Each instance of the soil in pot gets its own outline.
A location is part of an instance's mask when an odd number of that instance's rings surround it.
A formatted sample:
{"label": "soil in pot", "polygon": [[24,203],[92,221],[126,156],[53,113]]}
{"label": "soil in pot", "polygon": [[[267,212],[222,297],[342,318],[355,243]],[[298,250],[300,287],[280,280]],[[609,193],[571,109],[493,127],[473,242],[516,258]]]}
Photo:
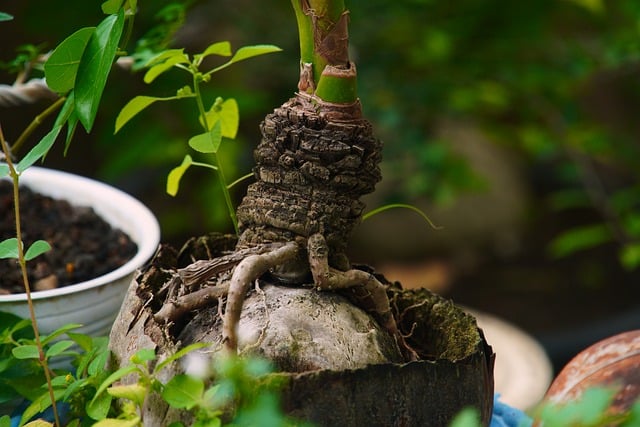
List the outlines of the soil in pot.
{"label": "soil in pot", "polygon": [[[74,206],[64,200],[59,200],[33,191],[26,187],[20,187],[20,203],[23,237],[26,248],[37,239],[45,240],[52,246],[52,250],[38,257],[27,264],[29,279],[35,291],[46,290],[66,286],[99,277],[121,266],[134,256],[138,247],[123,231],[113,228],[89,207]],[[0,181],[0,241],[15,237],[15,219],[13,205],[13,188],[9,181]],[[0,294],[24,293],[20,270],[13,259],[2,259],[0,263]]]}

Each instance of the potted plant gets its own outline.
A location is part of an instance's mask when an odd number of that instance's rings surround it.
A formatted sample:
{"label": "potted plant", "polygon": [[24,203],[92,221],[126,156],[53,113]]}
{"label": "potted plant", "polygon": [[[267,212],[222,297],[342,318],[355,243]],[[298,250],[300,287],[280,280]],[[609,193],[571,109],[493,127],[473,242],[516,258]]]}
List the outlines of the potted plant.
{"label": "potted plant", "polygon": [[[29,259],[45,252],[53,244],[52,254],[56,253],[54,238],[69,234],[61,246],[82,246],[87,239],[108,238],[122,240],[122,246],[132,247],[128,252],[109,240],[94,245],[93,252],[122,252],[111,267],[105,268],[92,263],[110,259],[109,253],[97,256],[77,254],[69,250],[62,256],[53,256],[28,263],[34,267],[23,275],[18,273],[18,281],[25,287],[18,292],[0,294],[0,310],[30,317],[30,299],[37,315],[41,332],[49,333],[66,324],[84,324],[80,331],[96,335],[106,335],[123,299],[123,293],[136,270],[153,255],[159,241],[159,227],[155,218],[147,208],[126,193],[99,182],[62,172],[31,166],[44,157],[58,138],[63,128],[67,127],[67,148],[79,122],[89,133],[96,117],[98,105],[110,70],[118,51],[118,45],[127,21],[134,19],[129,4],[111,4],[107,2],[102,6],[106,16],[98,26],[82,28],[60,43],[44,62],[46,86],[41,79],[22,84],[28,73],[23,73],[9,90],[15,93],[27,88],[31,97],[39,95],[54,99],[53,103],[38,115],[11,147],[0,133],[3,154],[0,160],[0,179],[15,190],[6,195],[3,224],[10,224],[11,233],[18,232],[22,237],[7,235],[0,244],[0,258],[10,259],[3,266],[16,270],[12,260],[28,247],[21,248],[17,242],[24,241],[26,245],[40,238],[32,253],[27,253]],[[59,217],[80,217],[79,222],[93,220],[102,222],[81,228],[76,224],[74,229],[66,229],[59,223],[50,224],[45,236],[36,236],[35,223],[32,232],[24,207],[21,214],[18,204],[20,184],[37,193],[32,198],[47,196],[47,205],[36,208],[36,201],[30,201],[37,217],[53,218],[58,199],[64,199],[67,211],[58,213]],[[22,146],[29,142],[35,128],[47,118],[59,111],[58,116],[49,132],[23,156],[17,157]],[[34,292],[29,281],[42,276],[43,291]],[[92,271],[75,283],[73,278],[89,263]],[[2,282],[4,289],[11,286],[10,274],[4,273]],[[93,227],[100,227],[95,235],[86,234]],[[63,284],[65,275],[70,277],[68,286],[56,286]],[[59,254],[65,248],[57,248]]]}
{"label": "potted plant", "polygon": [[[188,242],[178,253],[167,248],[156,257],[151,268],[133,282],[111,334],[111,346],[116,356],[116,366],[122,367],[141,349],[152,347],[163,358],[194,342],[210,342],[215,352],[267,356],[281,369],[275,376],[288,379],[282,396],[289,413],[321,424],[362,425],[446,425],[463,406],[472,405],[478,409],[484,422],[488,422],[493,401],[492,352],[472,318],[449,302],[426,291],[405,291],[364,266],[352,266],[345,255],[348,237],[361,218],[364,207],[359,197],[372,191],[378,180],[381,144],[373,135],[371,125],[363,118],[356,90],[356,70],[348,55],[348,13],[342,1],[293,2],[301,40],[300,78],[296,95],[265,118],[261,126],[262,139],[255,152],[255,180],[238,208],[231,207],[221,166],[216,157],[223,133],[223,100],[216,100],[208,111],[197,88],[217,70],[199,71],[201,53],[192,57],[179,50],[164,52],[151,62],[145,81],[174,67],[192,72],[194,88],[184,88],[176,97],[194,97],[198,104],[198,117],[204,132],[190,139],[189,144],[194,150],[212,155],[212,168],[222,176],[223,193],[238,236],[209,235]],[[142,405],[146,423],[193,422],[192,414],[149,397]],[[142,97],[125,106],[117,122],[121,125],[160,98]],[[211,45],[209,53],[231,58],[222,68],[244,56],[240,49],[233,56],[227,46]],[[169,177],[174,186],[186,169],[197,163],[188,155]],[[183,368],[176,363],[166,377],[181,377]],[[256,290],[246,294],[255,282]]]}

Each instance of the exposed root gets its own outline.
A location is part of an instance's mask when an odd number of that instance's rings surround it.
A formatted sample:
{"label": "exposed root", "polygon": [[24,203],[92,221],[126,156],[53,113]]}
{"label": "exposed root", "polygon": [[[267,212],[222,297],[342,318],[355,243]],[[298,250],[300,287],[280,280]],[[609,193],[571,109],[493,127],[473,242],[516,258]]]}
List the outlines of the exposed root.
{"label": "exposed root", "polygon": [[404,355],[410,360],[418,360],[419,356],[405,341],[404,337],[399,331],[391,310],[385,286],[372,274],[361,270],[353,269],[343,272],[329,267],[328,260],[328,248],[324,236],[319,233],[311,236],[308,242],[309,264],[314,280],[314,285],[320,290],[351,289],[355,298],[358,302],[360,307],[375,314],[378,318],[381,325],[393,336]]}
{"label": "exposed root", "polygon": [[233,273],[230,283],[224,316],[222,334],[223,340],[226,350],[234,354],[237,352],[237,326],[239,322],[242,307],[249,285],[270,269],[288,262],[296,257],[299,250],[299,245],[294,242],[290,242],[270,252],[257,255],[252,255],[245,258],[238,264]]}

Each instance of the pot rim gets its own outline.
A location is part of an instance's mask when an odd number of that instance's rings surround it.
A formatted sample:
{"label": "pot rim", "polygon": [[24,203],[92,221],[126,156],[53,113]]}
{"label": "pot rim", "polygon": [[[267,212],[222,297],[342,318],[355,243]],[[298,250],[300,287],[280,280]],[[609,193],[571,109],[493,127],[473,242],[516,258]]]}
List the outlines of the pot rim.
{"label": "pot rim", "polygon": [[[34,190],[55,198],[67,199],[72,205],[83,205],[92,207],[98,215],[113,226],[122,229],[139,246],[136,254],[126,263],[106,274],[83,282],[50,290],[32,292],[31,296],[34,301],[81,292],[100,287],[131,274],[149,260],[157,249],[160,239],[160,227],[154,214],[140,201],[123,191],[102,182],[82,176],[57,170],[33,166],[22,173],[20,183]],[[18,294],[0,295],[0,304],[14,302],[27,302],[26,292]]]}

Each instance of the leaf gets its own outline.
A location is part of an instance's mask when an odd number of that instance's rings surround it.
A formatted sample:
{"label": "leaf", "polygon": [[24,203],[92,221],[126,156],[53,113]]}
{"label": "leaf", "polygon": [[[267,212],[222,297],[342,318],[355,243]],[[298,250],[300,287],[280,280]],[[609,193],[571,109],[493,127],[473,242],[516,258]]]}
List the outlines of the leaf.
{"label": "leaf", "polygon": [[61,129],[60,125],[56,126],[40,140],[40,142],[33,147],[16,166],[19,173],[22,173],[36,162],[45,156],[54,143]]}
{"label": "leaf", "polygon": [[124,26],[124,13],[121,9],[118,15],[111,15],[105,18],[96,28],[89,40],[81,59],[76,80],[75,105],[78,117],[86,130],[90,132],[96,116],[99,103],[106,84],[107,78],[112,66]]}
{"label": "leaf", "polygon": [[146,73],[144,77],[144,82],[148,84],[152,82],[159,76],[170,69],[174,66],[178,64],[189,64],[189,57],[180,50],[174,54],[170,56],[164,61],[152,66]]}
{"label": "leaf", "polygon": [[632,244],[627,244],[622,248],[619,256],[621,264],[629,271],[636,269],[640,264],[640,243],[630,243]]}
{"label": "leaf", "polygon": [[40,419],[36,419],[38,420],[31,421],[24,425],[23,427],[53,427],[54,425],[53,423]]}
{"label": "leaf", "polygon": [[118,13],[119,9],[123,6],[124,0],[108,0],[104,2],[103,2],[101,6],[102,12],[108,15],[109,15]]}
{"label": "leaf", "polygon": [[7,176],[10,174],[10,169],[8,165],[4,164],[0,164],[0,178]]}
{"label": "leaf", "polygon": [[38,347],[35,345],[21,345],[12,349],[12,353],[15,358],[20,359],[39,359],[40,358]]}
{"label": "leaf", "polygon": [[3,12],[0,12],[0,22],[13,20],[15,18],[11,15]]}
{"label": "leaf", "polygon": [[184,53],[184,49],[168,49],[161,52],[149,59],[145,66],[147,67],[151,67],[162,62],[164,62],[170,58],[177,56],[182,56],[180,57],[188,58]]}
{"label": "leaf", "polygon": [[112,396],[116,398],[127,399],[133,402],[138,406],[142,406],[143,402],[147,395],[147,387],[139,383],[132,383],[134,384],[112,386],[107,389],[107,392]]}
{"label": "leaf", "polygon": [[186,155],[181,164],[170,171],[167,178],[167,182],[166,191],[169,195],[174,196],[176,195],[179,189],[179,184],[182,177],[186,171],[191,165],[193,163],[190,155]]}
{"label": "leaf", "polygon": [[74,342],[70,340],[62,340],[64,341],[59,341],[53,344],[46,352],[46,356],[47,358],[54,357],[58,355],[74,345]]}
{"label": "leaf", "polygon": [[198,349],[205,348],[211,345],[207,343],[199,342],[201,343],[196,343],[188,345],[189,346],[184,347],[175,353],[161,361],[155,368],[154,372],[160,372],[165,367],[169,364],[179,359],[189,353]]}
{"label": "leaf", "polygon": [[158,101],[164,101],[176,99],[178,97],[168,97],[164,98],[145,96],[136,96],[127,103],[122,109],[116,118],[115,133],[116,133],[129,121],[139,113],[150,105]]}
{"label": "leaf", "polygon": [[75,324],[69,323],[71,324],[66,324],[57,329],[48,335],[41,336],[41,341],[43,345],[47,344],[52,341],[56,338],[66,333],[71,330],[76,329],[82,326],[82,324]]}
{"label": "leaf", "polygon": [[0,259],[6,259],[10,258],[17,259],[19,255],[18,246],[18,242],[17,238],[10,238],[0,242]]}
{"label": "leaf", "polygon": [[100,385],[95,394],[91,402],[96,401],[111,384],[123,377],[129,374],[136,372],[140,372],[139,369],[136,365],[128,365],[123,367],[110,374]]}
{"label": "leaf", "polygon": [[606,242],[611,239],[611,232],[605,224],[596,224],[594,225],[586,226],[575,228],[564,233],[554,239],[549,246],[549,250],[552,256],[559,258],[568,255],[577,251],[592,248],[598,245]]}
{"label": "leaf", "polygon": [[130,361],[135,364],[141,364],[150,361],[154,360],[156,357],[155,349],[145,348],[138,350],[132,357],[131,355]]}
{"label": "leaf", "polygon": [[596,15],[602,14],[605,9],[605,5],[603,0],[567,0],[583,8]]}
{"label": "leaf", "polygon": [[213,125],[212,129],[208,132],[194,136],[188,142],[189,146],[195,150],[202,153],[216,153],[218,150],[222,140],[222,129],[220,120]]}
{"label": "leaf", "polygon": [[94,424],[92,424],[92,427],[136,427],[140,425],[140,420],[137,416],[129,420],[111,419],[105,419],[101,420]]}
{"label": "leaf", "polygon": [[227,62],[211,70],[208,74],[211,74],[219,71],[233,64],[256,56],[263,55],[269,53],[281,51],[282,49],[274,45],[253,45],[243,47],[237,50],[233,57]]}
{"label": "leaf", "polygon": [[44,65],[45,76],[47,85],[50,89],[59,93],[65,93],[74,88],[78,68],[86,46],[89,40],[96,30],[96,27],[85,27],[75,32],[60,43],[52,53]]}
{"label": "leaf", "polygon": [[99,394],[101,395],[96,394],[92,400],[85,405],[85,409],[88,416],[95,420],[100,420],[105,418],[108,414],[111,404],[113,397],[107,393]]}
{"label": "leaf", "polygon": [[27,250],[25,254],[25,261],[29,261],[46,252],[52,249],[49,243],[43,240],[38,240],[31,245]]}
{"label": "leaf", "polygon": [[222,137],[233,139],[236,137],[239,126],[239,109],[236,99],[230,98],[224,101],[220,98],[218,98],[206,115],[208,125],[212,127],[218,120],[221,124],[221,129]]}
{"label": "leaf", "polygon": [[482,425],[479,418],[477,410],[474,408],[465,408],[456,415],[452,421],[449,426],[452,427],[479,427]]}
{"label": "leaf", "polygon": [[171,406],[178,409],[185,409],[190,410],[199,403],[204,391],[204,384],[202,380],[184,374],[174,376],[165,386],[162,395],[163,399]]}
{"label": "leaf", "polygon": [[210,45],[200,54],[194,55],[194,60],[199,63],[206,57],[211,55],[226,56],[231,56],[231,44],[227,41],[223,41],[221,42],[217,42]]}

